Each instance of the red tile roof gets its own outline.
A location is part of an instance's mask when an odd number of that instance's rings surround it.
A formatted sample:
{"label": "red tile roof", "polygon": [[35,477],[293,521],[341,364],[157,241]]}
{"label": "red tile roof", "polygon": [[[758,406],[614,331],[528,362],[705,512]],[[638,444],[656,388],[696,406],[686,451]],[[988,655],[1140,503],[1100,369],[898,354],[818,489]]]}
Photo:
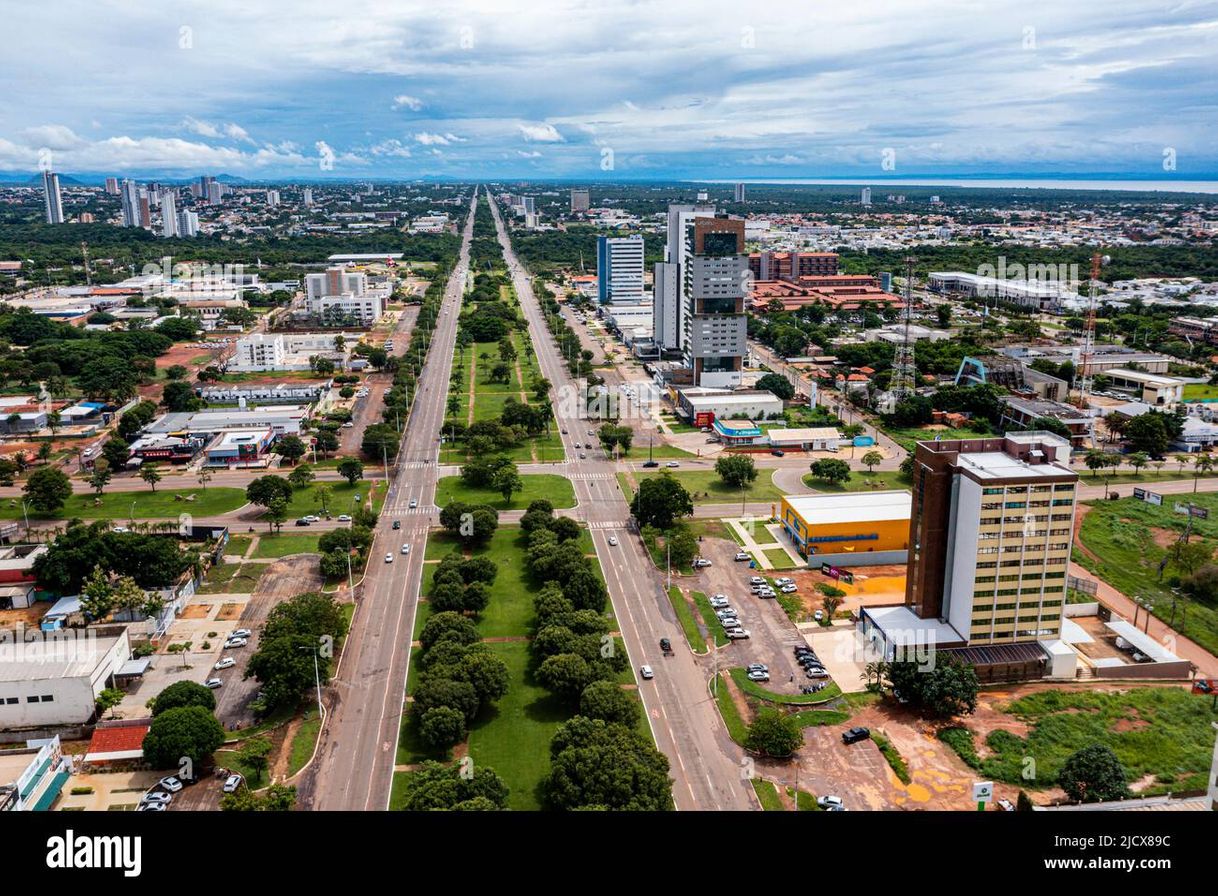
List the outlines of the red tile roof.
{"label": "red tile roof", "polygon": [[88,753],[93,754],[105,754],[140,750],[151,723],[151,719],[123,726],[105,727],[98,726],[94,729]]}

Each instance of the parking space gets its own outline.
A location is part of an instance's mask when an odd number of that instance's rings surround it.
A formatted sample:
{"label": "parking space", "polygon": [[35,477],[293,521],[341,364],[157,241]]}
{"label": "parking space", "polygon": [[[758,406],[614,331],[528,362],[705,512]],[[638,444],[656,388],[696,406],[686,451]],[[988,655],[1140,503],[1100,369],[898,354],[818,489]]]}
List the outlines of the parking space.
{"label": "parking space", "polygon": [[161,773],[150,771],[129,771],[109,773],[86,773],[73,775],[55,807],[56,811],[114,811],[133,810],[145,793],[162,777]]}
{"label": "parking space", "polygon": [[843,692],[861,692],[865,690],[863,672],[866,661],[862,648],[862,643],[853,626],[843,626],[823,627],[813,624],[801,626],[806,641],[821,660],[827,670]]}
{"label": "parking space", "polygon": [[841,733],[848,725],[804,728],[805,746],[801,751],[800,778],[801,786],[818,795],[837,795],[844,798],[848,810],[887,810],[897,808],[901,792],[899,783],[873,741],[869,739],[848,745],[843,743]]}

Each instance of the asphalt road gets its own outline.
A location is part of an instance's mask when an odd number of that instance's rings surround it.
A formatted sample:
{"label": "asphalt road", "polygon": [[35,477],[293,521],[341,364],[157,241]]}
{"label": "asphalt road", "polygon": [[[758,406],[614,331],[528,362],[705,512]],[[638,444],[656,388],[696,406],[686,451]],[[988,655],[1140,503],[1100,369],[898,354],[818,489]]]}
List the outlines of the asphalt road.
{"label": "asphalt road", "polygon": [[[378,527],[367,574],[357,590],[357,608],[337,672],[326,692],[327,718],[319,740],[318,755],[300,784],[299,805],[303,808],[323,810],[387,810],[401,722],[415,613],[420,592],[428,527],[437,516],[434,504],[438,450],[437,436],[442,422],[462,294],[468,267],[474,205],[472,201],[459,259],[450,278],[428,358],[419,381],[419,393],[410,416]],[[412,545],[408,557],[401,554],[402,544]],[[402,524],[399,532],[390,527],[395,519]],[[383,562],[385,553],[393,557],[392,563]]]}
{"label": "asphalt road", "polygon": [[[569,433],[561,437],[569,460],[566,471],[574,487],[582,517],[587,523],[606,579],[618,625],[634,670],[647,663],[657,672],[653,681],[640,680],[640,693],[657,746],[669,758],[675,806],[682,810],[744,810],[758,808],[751,786],[742,771],[743,752],[731,742],[708,692],[709,673],[696,663],[691,652],[678,650],[673,657],[665,658],[658,645],[661,637],[680,645],[684,638],[663,588],[663,582],[637,538],[625,531],[629,510],[615,479],[615,465],[597,450],[581,461],[572,446],[575,441],[583,442],[595,423],[571,413],[584,403],[560,400],[564,390],[574,387],[545,323],[528,274],[515,256],[497,209],[492,201],[499,237],[544,376],[552,383],[560,398],[555,403],[559,426]],[[608,537],[617,534],[619,545],[610,547]]]}

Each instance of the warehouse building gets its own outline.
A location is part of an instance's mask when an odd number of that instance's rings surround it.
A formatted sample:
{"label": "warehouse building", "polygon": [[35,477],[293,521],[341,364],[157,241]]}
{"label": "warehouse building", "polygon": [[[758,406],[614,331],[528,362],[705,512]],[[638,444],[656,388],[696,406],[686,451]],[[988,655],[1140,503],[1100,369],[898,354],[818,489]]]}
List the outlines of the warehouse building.
{"label": "warehouse building", "polygon": [[45,728],[88,723],[96,713],[96,697],[121,674],[132,653],[126,626],[108,626],[39,633],[19,632],[20,640],[6,644],[12,661],[0,662],[0,729]]}
{"label": "warehouse building", "polygon": [[780,507],[780,522],[800,554],[816,565],[826,563],[852,566],[898,564],[907,562],[910,527],[911,495],[907,490],[861,493],[783,496]]}

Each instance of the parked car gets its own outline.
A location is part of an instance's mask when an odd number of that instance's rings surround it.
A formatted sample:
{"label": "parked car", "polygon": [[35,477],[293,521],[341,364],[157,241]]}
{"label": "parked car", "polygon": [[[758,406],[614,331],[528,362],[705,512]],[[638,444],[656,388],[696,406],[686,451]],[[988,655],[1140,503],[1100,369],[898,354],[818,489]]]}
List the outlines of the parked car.
{"label": "parked car", "polygon": [[741,628],[735,628],[727,631],[726,634],[728,638],[733,640],[742,639],[747,639],[751,636],[748,630]]}
{"label": "parked car", "polygon": [[654,673],[652,669],[649,665],[644,665],[640,667],[640,674],[643,679],[649,680],[654,678]]}
{"label": "parked car", "polygon": [[764,664],[760,663],[751,663],[746,668],[747,671],[759,671],[768,672],[768,666]]}
{"label": "parked car", "polygon": [[779,590],[783,593],[792,593],[798,590],[797,586],[793,584],[787,584],[781,586]]}
{"label": "parked car", "polygon": [[228,637],[229,639],[238,638],[248,638],[252,635],[252,631],[247,628],[238,628],[229,633]]}
{"label": "parked car", "polygon": [[223,683],[222,679],[215,677],[207,679],[204,683],[205,687],[212,689],[217,689],[222,687]]}
{"label": "parked car", "polygon": [[819,622],[823,621],[824,617],[824,611],[817,609],[819,610],[814,611],[813,618],[814,616],[814,621]]}
{"label": "parked car", "polygon": [[712,562],[706,558],[698,557],[693,562],[693,568],[704,568],[712,566]]}
{"label": "parked car", "polygon": [[852,744],[862,740],[870,739],[870,731],[867,727],[856,726],[842,733],[842,739],[845,744]]}
{"label": "parked car", "polygon": [[243,777],[239,774],[231,774],[226,779],[222,787],[223,793],[234,793],[240,787],[243,782]]}
{"label": "parked car", "polygon": [[728,616],[735,616],[737,615],[736,611],[729,606],[728,606],[717,609],[716,614],[721,619]]}
{"label": "parked car", "polygon": [[161,779],[158,783],[158,787],[171,794],[176,793],[182,790],[184,785],[176,776],[170,776]]}
{"label": "parked car", "polygon": [[749,585],[766,585],[767,583],[765,579],[758,576],[754,576],[749,579]]}
{"label": "parked car", "polygon": [[233,638],[231,637],[225,641],[224,646],[225,649],[241,648],[248,645],[248,639],[244,637]]}
{"label": "parked car", "polygon": [[748,671],[747,676],[748,680],[762,682],[771,680],[768,672],[757,670],[755,671]]}
{"label": "parked car", "polygon": [[729,607],[729,600],[724,596],[717,595],[710,598],[709,602],[712,608],[719,609]]}
{"label": "parked car", "polygon": [[817,804],[821,809],[830,811],[835,810],[840,810],[845,809],[841,798],[835,795],[827,795],[817,798]]}
{"label": "parked car", "polygon": [[821,679],[830,677],[828,672],[822,666],[811,666],[806,668],[806,677],[810,679]]}
{"label": "parked car", "polygon": [[352,428],[356,425],[351,421],[347,421],[342,424],[342,428]]}
{"label": "parked car", "polygon": [[774,579],[774,584],[781,586],[790,584],[794,584],[794,579],[787,577],[778,577]]}
{"label": "parked car", "polygon": [[171,794],[157,791],[152,791],[144,795],[140,802],[143,804],[152,804],[167,805],[172,802],[173,798]]}
{"label": "parked car", "polygon": [[225,657],[214,664],[213,669],[218,671],[230,668],[236,665],[235,659],[231,657]]}
{"label": "parked car", "polygon": [[586,455],[584,452],[580,452],[579,455],[579,459],[586,459]]}
{"label": "parked car", "polygon": [[738,551],[734,556],[734,561],[747,561],[751,559],[751,556],[747,552],[743,551]]}
{"label": "parked car", "polygon": [[142,812],[156,812],[167,811],[167,805],[163,803],[149,803],[141,802],[137,806],[135,811]]}

